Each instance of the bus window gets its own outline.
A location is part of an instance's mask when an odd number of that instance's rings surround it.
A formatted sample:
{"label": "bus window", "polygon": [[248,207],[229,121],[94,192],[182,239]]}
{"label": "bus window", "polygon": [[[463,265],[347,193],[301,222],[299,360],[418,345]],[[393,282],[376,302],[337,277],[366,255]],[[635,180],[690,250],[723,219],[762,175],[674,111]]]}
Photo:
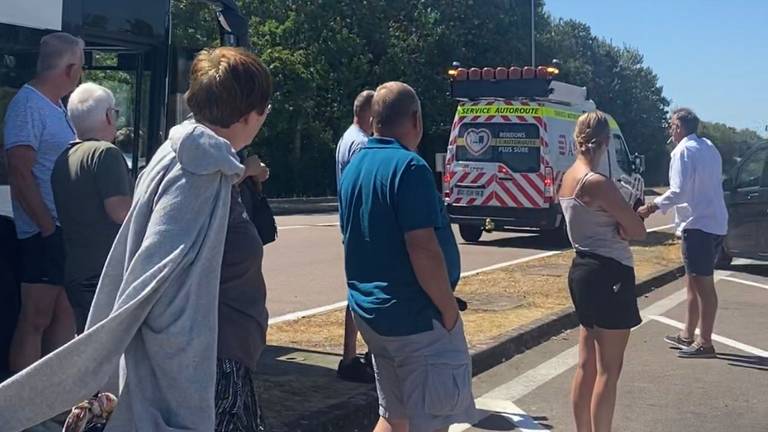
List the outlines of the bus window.
{"label": "bus window", "polygon": [[148,139],[147,135],[149,116],[149,85],[151,78],[150,73],[143,68],[142,63],[143,55],[139,53],[103,51],[97,50],[89,50],[87,57],[87,69],[84,80],[96,83],[107,88],[112,91],[115,97],[116,108],[120,110],[117,126],[117,134],[115,143],[123,153],[130,168],[135,177],[146,164],[148,153]]}

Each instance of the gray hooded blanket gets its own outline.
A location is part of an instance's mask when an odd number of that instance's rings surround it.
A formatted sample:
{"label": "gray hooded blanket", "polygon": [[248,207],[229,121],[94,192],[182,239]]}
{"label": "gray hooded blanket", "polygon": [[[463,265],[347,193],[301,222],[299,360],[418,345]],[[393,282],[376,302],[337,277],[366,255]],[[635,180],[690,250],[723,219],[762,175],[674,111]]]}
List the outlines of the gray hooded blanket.
{"label": "gray hooded blanket", "polygon": [[119,403],[107,427],[107,432],[130,432],[213,431],[218,290],[221,264],[232,185],[244,170],[230,144],[199,123],[188,121],[172,129],[168,141],[162,145],[138,180],[132,207],[108,257],[91,310],[85,333],[14,377],[0,385],[0,431],[20,431],[68,409],[119,378]]}

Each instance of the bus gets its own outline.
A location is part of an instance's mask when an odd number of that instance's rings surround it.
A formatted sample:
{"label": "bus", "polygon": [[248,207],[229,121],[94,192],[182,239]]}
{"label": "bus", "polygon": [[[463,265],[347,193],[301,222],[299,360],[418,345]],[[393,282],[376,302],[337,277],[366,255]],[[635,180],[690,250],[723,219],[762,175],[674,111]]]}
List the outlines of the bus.
{"label": "bus", "polygon": [[[86,47],[85,81],[93,81],[112,90],[121,113],[118,123],[119,133],[116,143],[124,153],[135,178],[140,170],[165,139],[169,128],[183,119],[187,112],[183,96],[188,87],[188,72],[196,47],[178,47],[171,44],[171,0],[134,0],[130,2],[110,0],[0,0],[0,124],[0,217],[4,223],[10,214],[10,200],[2,134],[4,117],[8,104],[20,88],[34,77],[40,39],[50,32],[64,31],[84,39]],[[0,223],[0,348],[0,382],[7,374],[8,351],[19,310],[19,291],[14,269],[18,268],[15,252],[4,238],[16,237],[13,228]],[[201,1],[210,3],[212,13],[216,14],[221,45],[248,46],[247,21],[239,12],[233,0]]]}
{"label": "bus", "polygon": [[[0,0],[0,80],[0,131],[7,105],[21,86],[34,76],[39,40],[46,34],[57,31],[67,32],[84,39],[86,56],[84,81],[92,81],[111,89],[115,95],[121,114],[117,144],[125,154],[134,177],[165,139],[168,129],[186,116],[187,112],[183,97],[188,87],[188,72],[196,47],[178,47],[171,43],[171,14],[172,0],[132,0],[128,8],[125,2],[97,0]],[[247,46],[247,20],[242,16],[233,0],[198,0],[210,4],[211,13],[216,15],[222,45]],[[4,161],[0,160],[0,184],[8,184]],[[0,150],[3,143],[0,135]]]}

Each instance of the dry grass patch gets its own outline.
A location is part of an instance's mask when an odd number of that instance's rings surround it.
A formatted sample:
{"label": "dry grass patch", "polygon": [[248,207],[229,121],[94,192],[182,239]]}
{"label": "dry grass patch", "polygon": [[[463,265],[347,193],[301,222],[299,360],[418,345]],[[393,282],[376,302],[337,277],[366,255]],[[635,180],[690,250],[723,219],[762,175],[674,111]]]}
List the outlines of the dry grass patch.
{"label": "dry grass patch", "polygon": [[[457,294],[469,303],[469,310],[462,314],[465,324],[465,330],[470,346],[486,343],[521,326],[571,305],[567,284],[567,275],[573,251],[560,254],[464,278],[457,289]],[[344,309],[333,311],[271,326],[268,339],[270,345],[295,347],[333,353],[341,353],[344,327]],[[649,234],[648,240],[633,245],[638,282],[655,273],[680,264],[679,248],[673,235],[659,232]]]}

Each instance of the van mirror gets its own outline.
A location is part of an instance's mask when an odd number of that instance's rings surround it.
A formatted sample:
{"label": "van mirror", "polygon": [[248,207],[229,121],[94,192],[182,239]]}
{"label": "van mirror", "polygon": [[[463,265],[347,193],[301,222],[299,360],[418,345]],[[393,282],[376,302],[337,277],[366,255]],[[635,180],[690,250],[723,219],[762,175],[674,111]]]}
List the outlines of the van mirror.
{"label": "van mirror", "polygon": [[634,154],[633,159],[633,170],[636,174],[640,174],[644,173],[646,168],[645,161],[645,155]]}

